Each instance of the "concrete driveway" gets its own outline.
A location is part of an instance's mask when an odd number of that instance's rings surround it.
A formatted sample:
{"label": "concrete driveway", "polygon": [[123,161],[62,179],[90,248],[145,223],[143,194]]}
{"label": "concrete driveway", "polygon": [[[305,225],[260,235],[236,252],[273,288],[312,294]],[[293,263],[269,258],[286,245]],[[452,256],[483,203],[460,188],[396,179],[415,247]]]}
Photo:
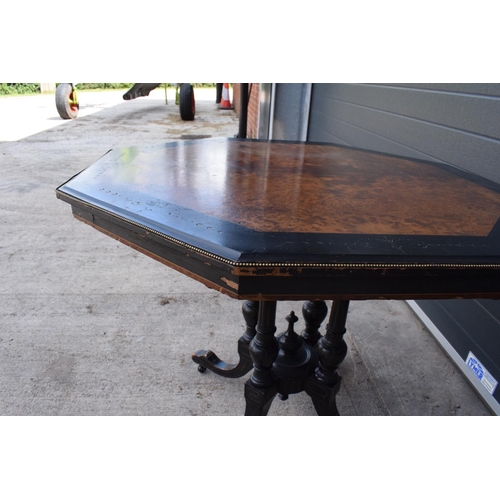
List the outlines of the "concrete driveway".
{"label": "concrete driveway", "polygon": [[[240,303],[217,293],[73,219],[69,206],[56,199],[54,189],[112,148],[210,136],[233,137],[238,131],[238,119],[233,111],[219,111],[215,103],[215,90],[196,89],[196,119],[192,122],[182,122],[171,89],[166,106],[164,89],[156,89],[149,96],[126,102],[121,99],[123,91],[80,92],[81,112],[75,121],[64,121],[58,116],[53,95],[0,98],[0,259],[3,268],[0,283],[0,415],[242,415],[244,410],[243,379],[223,379],[209,372],[199,374],[189,355],[200,349],[212,349],[227,361],[236,359],[236,342],[244,330]],[[341,415],[490,415],[489,410],[403,301],[368,301],[351,303],[346,339],[350,349],[341,369],[343,384],[337,401]],[[283,402],[276,398],[269,415],[315,415],[314,408],[306,394],[298,394]],[[278,331],[286,330],[285,316],[293,309],[300,316],[301,303],[278,303]],[[296,326],[297,332],[303,328],[303,319]]]}

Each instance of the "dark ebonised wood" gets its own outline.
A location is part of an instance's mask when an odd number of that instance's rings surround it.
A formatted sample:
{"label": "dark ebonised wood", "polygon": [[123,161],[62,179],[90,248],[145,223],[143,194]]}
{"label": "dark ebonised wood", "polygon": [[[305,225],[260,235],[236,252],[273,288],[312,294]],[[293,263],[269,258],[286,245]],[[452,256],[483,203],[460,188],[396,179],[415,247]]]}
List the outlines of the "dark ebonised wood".
{"label": "dark ebonised wood", "polygon": [[[276,394],[283,399],[296,392],[307,391],[319,415],[338,415],[335,400],[341,378],[338,369],[348,350],[343,338],[350,299],[500,298],[500,185],[446,165],[329,144],[231,139],[212,139],[113,150],[55,190],[58,197],[71,205],[75,217],[110,236],[212,288],[238,299],[246,299],[242,307],[247,329],[238,342],[239,362],[232,364],[223,362],[211,351],[200,351],[192,357],[201,371],[210,370],[224,377],[240,377],[254,369],[245,386],[246,415],[266,415]],[[295,313],[289,313],[287,330],[276,338],[275,314],[277,300],[306,300],[302,312],[306,325],[300,336],[294,331]],[[318,331],[328,311],[324,300],[334,300],[325,336]]]}

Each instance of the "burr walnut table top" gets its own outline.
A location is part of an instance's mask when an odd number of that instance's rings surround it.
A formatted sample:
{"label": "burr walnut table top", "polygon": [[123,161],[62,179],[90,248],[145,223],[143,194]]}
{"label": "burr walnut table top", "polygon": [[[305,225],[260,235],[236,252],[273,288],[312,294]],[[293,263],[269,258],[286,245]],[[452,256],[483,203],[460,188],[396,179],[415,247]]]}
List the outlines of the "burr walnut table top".
{"label": "burr walnut table top", "polygon": [[57,189],[57,196],[71,204],[76,217],[144,253],[220,291],[237,298],[266,299],[308,299],[500,297],[500,186],[445,165],[334,145],[234,139],[209,139],[111,150],[95,163]]}

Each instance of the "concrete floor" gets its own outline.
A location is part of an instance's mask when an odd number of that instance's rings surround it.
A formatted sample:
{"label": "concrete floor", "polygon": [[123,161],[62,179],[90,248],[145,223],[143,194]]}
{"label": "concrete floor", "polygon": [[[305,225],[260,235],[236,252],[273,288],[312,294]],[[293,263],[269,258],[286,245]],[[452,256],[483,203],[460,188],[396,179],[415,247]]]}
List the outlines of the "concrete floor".
{"label": "concrete floor", "polygon": [[[0,98],[0,260],[3,268],[0,283],[0,415],[242,415],[244,410],[243,379],[223,379],[212,373],[199,374],[189,355],[200,349],[212,349],[226,360],[235,360],[237,340],[244,330],[240,303],[215,292],[73,219],[69,205],[56,199],[54,189],[112,148],[180,140],[194,136],[231,137],[238,132],[238,120],[233,111],[219,111],[215,103],[215,90],[196,90],[196,119],[192,122],[182,122],[171,90],[167,106],[163,89],[157,89],[148,97],[124,102],[121,91],[80,92],[81,111],[77,120],[67,121],[58,118],[53,95]],[[343,383],[337,400],[341,415],[487,415],[491,413],[404,301],[367,301],[351,303],[346,339],[350,350],[341,368]],[[269,415],[316,415],[308,396],[299,393],[285,402],[275,399]],[[278,331],[286,329],[285,317],[292,309],[300,316],[301,303],[285,302],[278,304]],[[297,332],[304,328],[302,318],[296,326]]]}

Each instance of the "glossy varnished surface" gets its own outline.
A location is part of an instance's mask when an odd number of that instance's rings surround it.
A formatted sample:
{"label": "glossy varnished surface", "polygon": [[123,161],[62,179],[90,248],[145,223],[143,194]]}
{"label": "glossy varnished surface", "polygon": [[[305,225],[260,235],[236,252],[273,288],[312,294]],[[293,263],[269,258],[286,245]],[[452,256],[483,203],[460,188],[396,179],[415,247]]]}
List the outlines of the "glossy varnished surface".
{"label": "glossy varnished surface", "polygon": [[410,235],[458,235],[486,236],[500,216],[500,195],[429,164],[325,145],[243,142],[206,143],[182,145],[166,162],[171,162],[161,180],[154,174],[144,172],[144,183],[148,193],[155,177],[158,197],[209,215],[245,226],[258,231],[277,232]]}
{"label": "glossy varnished surface", "polygon": [[500,194],[431,164],[327,145],[248,141],[212,140],[144,148],[130,148],[109,153],[88,171],[71,182],[68,186],[83,193],[89,193],[116,206],[147,217],[154,212],[164,221],[175,223],[176,216],[169,208],[172,204],[255,230],[269,232],[455,236],[487,236],[500,216]]}
{"label": "glossy varnished surface", "polygon": [[[213,287],[239,298],[312,297],[309,291],[317,290],[317,298],[414,297],[469,296],[476,287],[477,275],[482,279],[476,297],[500,295],[494,276],[500,270],[500,190],[498,186],[446,166],[333,145],[258,141],[231,139],[212,139],[110,151],[94,164],[57,189],[57,196],[72,204],[75,216],[127,244]],[[330,292],[332,282],[340,292]]]}

